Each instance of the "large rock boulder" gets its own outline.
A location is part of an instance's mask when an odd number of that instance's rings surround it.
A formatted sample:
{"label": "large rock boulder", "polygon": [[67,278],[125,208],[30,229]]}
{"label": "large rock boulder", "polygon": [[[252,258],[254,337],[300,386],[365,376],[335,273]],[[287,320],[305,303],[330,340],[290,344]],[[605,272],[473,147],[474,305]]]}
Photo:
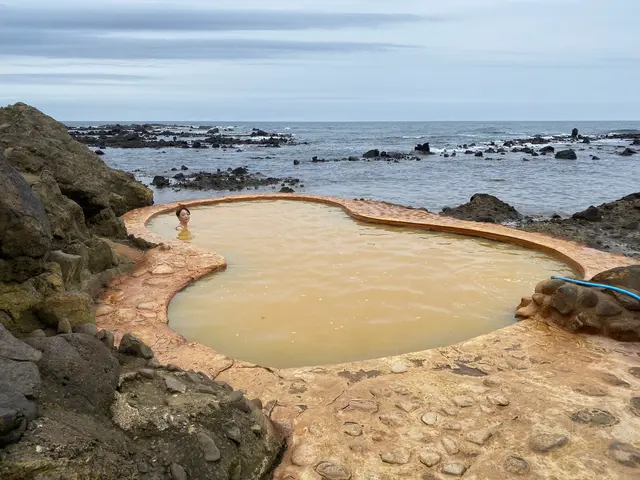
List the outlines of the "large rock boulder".
{"label": "large rock boulder", "polygon": [[636,292],[640,292],[640,264],[626,267],[618,267],[598,274],[591,279],[591,282],[605,284],[618,287]]}
{"label": "large rock boulder", "polygon": [[87,293],[66,291],[53,294],[44,299],[37,309],[37,316],[41,319],[43,323],[53,328],[56,328],[62,320],[67,320],[72,327],[91,323],[95,323],[95,312],[92,298]]}
{"label": "large rock boulder", "polygon": [[500,223],[517,221],[522,219],[521,214],[515,210],[512,206],[491,195],[479,193],[472,196],[469,203],[453,208],[446,207],[442,210],[441,214],[445,216],[450,216],[462,220],[467,220],[492,223]]}
{"label": "large rock boulder", "polygon": [[52,236],[49,220],[43,206],[22,176],[9,164],[5,160],[0,149],[0,207],[0,274],[0,281],[22,281],[41,272],[44,264],[42,260],[51,247]]}
{"label": "large rock boulder", "polygon": [[76,412],[95,413],[107,415],[114,397],[114,392],[118,385],[120,370],[119,362],[103,344],[95,338],[81,334],[65,334],[52,337],[26,339],[26,343],[42,354],[37,364],[44,382],[42,402],[72,409]]}
{"label": "large rock boulder", "polygon": [[[579,332],[602,335],[622,341],[640,342],[640,302],[628,295],[601,288],[582,286],[559,280],[544,280],[537,285],[533,296],[523,298],[515,315],[522,318],[534,318],[553,323],[572,332]],[[592,278],[590,282],[617,286],[640,296],[640,264],[629,267],[623,267],[603,272]]]}
{"label": "large rock boulder", "polygon": [[590,206],[585,210],[581,212],[577,212],[571,216],[572,218],[578,220],[584,220],[592,222],[596,222],[601,221],[603,217],[602,214],[598,208],[594,206]]}
{"label": "large rock boulder", "polygon": [[556,159],[572,160],[576,160],[577,156],[576,152],[572,149],[566,149],[568,150],[563,150],[556,153],[555,156]]}
{"label": "large rock boulder", "polygon": [[22,173],[39,175],[45,170],[49,170],[59,187],[62,194],[77,203],[82,209],[88,221],[106,209],[110,210],[115,216],[119,216],[132,209],[150,205],[154,202],[152,192],[125,172],[109,168],[96,154],[72,138],[64,125],[34,108],[22,103],[0,109],[0,150],[4,150],[6,160]]}
{"label": "large rock boulder", "polygon": [[[149,348],[129,350],[126,355],[106,347],[91,334],[66,334],[45,338],[28,339],[28,346],[0,328],[0,366],[12,361],[11,368],[0,369],[0,445],[3,449],[0,465],[0,479],[61,480],[99,478],[105,480],[144,478],[154,480],[207,478],[225,480],[265,480],[279,460],[284,440],[259,407],[259,402],[249,401],[239,392],[200,373],[149,365],[140,355]],[[13,379],[11,384],[20,388],[5,388],[6,379]],[[15,381],[16,372],[23,372],[20,382]],[[33,423],[37,413],[40,417],[37,426]]]}
{"label": "large rock boulder", "polygon": [[[62,320],[72,325],[94,322],[91,301],[86,292],[95,297],[114,275],[131,264],[126,260],[120,265],[119,259],[106,241],[95,234],[131,243],[137,239],[128,237],[122,221],[118,216],[127,210],[152,203],[152,193],[129,175],[109,168],[94,154],[67,134],[66,127],[24,103],[0,109],[0,249],[0,323],[16,335],[23,336],[37,329],[49,327],[55,331]],[[136,247],[147,248],[151,246],[138,243]]]}

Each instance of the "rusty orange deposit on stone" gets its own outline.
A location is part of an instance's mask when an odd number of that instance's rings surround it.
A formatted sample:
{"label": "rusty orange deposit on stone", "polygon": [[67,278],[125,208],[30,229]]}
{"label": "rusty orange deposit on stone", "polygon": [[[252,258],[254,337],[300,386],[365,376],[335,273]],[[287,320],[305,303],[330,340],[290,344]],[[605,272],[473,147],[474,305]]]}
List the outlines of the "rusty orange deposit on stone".
{"label": "rusty orange deposit on stone", "polygon": [[[292,480],[352,479],[379,480],[456,477],[474,480],[501,478],[564,479],[638,478],[640,472],[640,414],[634,406],[640,394],[640,344],[620,343],[609,339],[570,334],[534,318],[458,344],[431,350],[340,365],[282,370],[266,368],[229,358],[197,343],[189,342],[168,327],[167,306],[174,293],[206,274],[226,265],[222,256],[176,240],[172,241],[154,235],[144,226],[151,217],[174,209],[178,204],[156,205],[127,213],[124,217],[129,233],[164,246],[149,251],[131,274],[116,279],[105,293],[97,313],[98,326],[113,330],[117,339],[129,331],[151,346],[160,361],[203,372],[263,400],[266,413],[288,434],[289,448],[274,478]],[[635,263],[629,258],[608,254],[570,242],[498,225],[461,221],[387,203],[295,194],[240,195],[212,200],[184,201],[187,206],[236,201],[280,199],[318,202],[339,206],[354,218],[370,222],[415,227],[500,240],[539,250],[561,259],[588,278],[603,270]],[[514,311],[520,299],[513,299]]]}

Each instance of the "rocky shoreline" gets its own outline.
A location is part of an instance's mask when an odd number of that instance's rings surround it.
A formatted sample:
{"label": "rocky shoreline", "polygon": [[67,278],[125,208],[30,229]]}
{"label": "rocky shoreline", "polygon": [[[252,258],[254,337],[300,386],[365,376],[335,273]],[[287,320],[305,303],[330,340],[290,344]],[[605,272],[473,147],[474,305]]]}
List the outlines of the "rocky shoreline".
{"label": "rocky shoreline", "polygon": [[250,173],[247,167],[229,168],[225,171],[210,172],[182,173],[189,168],[182,165],[182,172],[176,174],[169,178],[167,176],[155,175],[152,181],[152,185],[158,188],[171,188],[177,191],[184,189],[206,191],[241,191],[247,189],[252,189],[256,190],[260,187],[270,186],[273,190],[280,183],[282,193],[294,193],[293,186],[305,187],[299,179],[291,177],[282,178],[266,177],[259,172],[255,173]]}
{"label": "rocky shoreline", "polygon": [[485,194],[477,194],[470,198],[470,202],[455,208],[445,208],[440,214],[463,220],[508,224],[527,231],[543,233],[551,236],[575,241],[599,250],[640,258],[640,191],[626,196],[618,200],[597,206],[590,206],[586,210],[574,213],[570,218],[554,217],[550,219],[536,220],[519,213],[510,205],[493,196]]}
{"label": "rocky shoreline", "polygon": [[154,245],[128,234],[120,215],[153,203],[153,192],[135,180],[133,175],[110,168],[85,146],[73,140],[63,125],[31,107],[21,103],[0,109],[0,259],[0,479],[65,480],[143,478],[152,480],[210,478],[233,480],[266,480],[279,462],[285,445],[283,436],[263,413],[260,400],[247,400],[242,393],[200,372],[184,371],[172,365],[161,365],[151,349],[132,335],[124,334],[117,347],[113,332],[96,329],[97,302],[102,291],[116,277],[131,270]]}

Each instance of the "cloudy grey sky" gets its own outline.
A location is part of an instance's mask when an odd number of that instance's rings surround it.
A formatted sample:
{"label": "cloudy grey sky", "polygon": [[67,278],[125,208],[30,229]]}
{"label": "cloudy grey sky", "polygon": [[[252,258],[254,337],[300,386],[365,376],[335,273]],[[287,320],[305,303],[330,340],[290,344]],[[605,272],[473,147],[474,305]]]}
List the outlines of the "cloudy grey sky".
{"label": "cloudy grey sky", "polygon": [[62,120],[331,120],[640,120],[640,0],[270,0],[233,0],[111,0],[97,3],[75,0],[0,0],[0,105],[24,101]]}

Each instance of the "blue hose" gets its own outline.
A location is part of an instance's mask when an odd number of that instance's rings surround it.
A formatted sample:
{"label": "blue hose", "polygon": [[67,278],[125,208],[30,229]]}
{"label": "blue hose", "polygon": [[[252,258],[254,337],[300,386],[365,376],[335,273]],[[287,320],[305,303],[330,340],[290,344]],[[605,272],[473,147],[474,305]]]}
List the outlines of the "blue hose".
{"label": "blue hose", "polygon": [[611,290],[627,295],[639,301],[640,301],[640,295],[631,292],[618,287],[613,286],[609,285],[589,282],[572,279],[567,278],[558,276],[552,276],[552,279],[556,279],[584,286],[600,288]]}

